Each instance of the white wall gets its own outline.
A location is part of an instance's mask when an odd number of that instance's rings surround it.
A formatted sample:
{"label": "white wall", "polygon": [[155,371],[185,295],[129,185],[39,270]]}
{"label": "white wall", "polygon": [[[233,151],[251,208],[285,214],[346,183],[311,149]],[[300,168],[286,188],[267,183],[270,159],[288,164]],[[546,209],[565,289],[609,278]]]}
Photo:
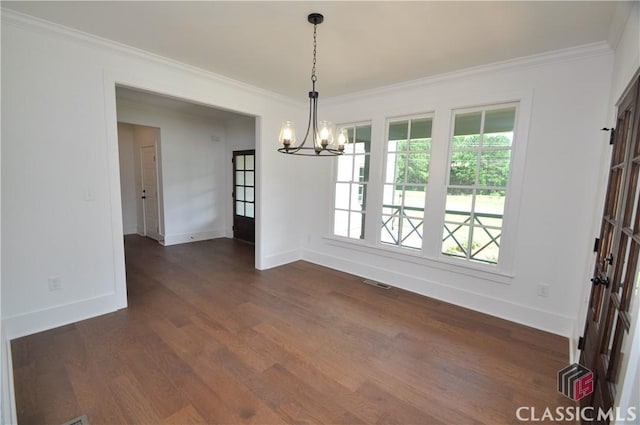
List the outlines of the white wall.
{"label": "white wall", "polygon": [[[287,162],[271,147],[282,121],[303,116],[305,107],[271,93],[164,59],[3,10],[2,15],[2,198],[2,255],[2,316],[9,339],[113,311],[126,306],[122,211],[120,190],[115,89],[116,83],[260,117],[257,133],[258,193],[256,267],[266,268],[299,258],[299,232],[289,228],[285,212],[294,208],[296,202],[279,189],[288,183],[282,170],[288,168],[301,172],[302,168],[294,162]],[[178,144],[173,144],[165,153],[177,164],[168,164],[169,180],[188,177]],[[167,210],[167,231],[177,234],[189,233],[184,212]],[[48,291],[49,277],[60,278],[62,286],[59,291]],[[178,201],[177,187],[165,188]]]}
{"label": "white wall", "polygon": [[226,221],[225,212],[228,208],[226,173],[225,146],[224,137],[225,131],[223,122],[209,118],[177,112],[169,109],[118,98],[117,104],[119,121],[156,127],[160,129],[161,144],[160,167],[161,171],[163,218],[164,225],[161,229],[165,245],[215,238],[225,235]]}
{"label": "white wall", "polygon": [[137,233],[138,229],[138,219],[137,206],[138,198],[136,192],[136,179],[135,172],[136,168],[135,155],[134,130],[132,124],[118,123],[118,147],[122,205],[123,231],[124,235]]}
{"label": "white wall", "polygon": [[[330,239],[332,214],[331,161],[314,163],[316,176],[305,181],[308,193],[313,195],[305,200],[312,212],[308,222],[303,258],[503,318],[570,337],[577,313],[582,284],[589,281],[583,266],[590,261],[594,235],[590,230],[593,219],[594,188],[599,185],[598,174],[591,171],[600,168],[602,147],[607,145],[607,137],[598,130],[606,123],[609,88],[613,58],[612,51],[603,45],[594,45],[402,85],[323,103],[323,116],[335,122],[372,121],[372,161],[368,201],[370,229],[377,233],[379,226],[372,220],[380,206],[380,190],[386,118],[434,111],[434,149],[446,154],[452,109],[507,100],[519,99],[527,103],[529,125],[525,162],[514,171],[524,171],[522,186],[509,195],[521,199],[519,213],[505,231],[517,235],[511,253],[515,256],[512,271],[498,276],[454,266],[442,258],[429,259],[397,254],[371,241],[359,245]],[[436,181],[432,171],[428,193],[438,193],[429,205],[444,205],[443,181]],[[548,299],[536,295],[538,283],[551,285]],[[424,230],[442,234],[442,221]],[[431,166],[441,170],[447,164],[432,161]]]}

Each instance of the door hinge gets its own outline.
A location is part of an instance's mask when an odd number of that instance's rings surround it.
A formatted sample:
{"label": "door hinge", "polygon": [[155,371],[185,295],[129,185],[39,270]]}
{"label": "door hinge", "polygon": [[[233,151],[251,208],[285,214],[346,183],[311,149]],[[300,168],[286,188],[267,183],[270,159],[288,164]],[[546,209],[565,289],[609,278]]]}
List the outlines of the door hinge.
{"label": "door hinge", "polygon": [[603,131],[609,131],[610,133],[609,145],[613,145],[614,144],[615,134],[615,128],[608,128],[604,127],[600,130]]}
{"label": "door hinge", "polygon": [[232,198],[235,199],[235,192],[232,192]]}
{"label": "door hinge", "polygon": [[235,226],[232,226],[232,231],[236,232],[234,231],[236,230]]}
{"label": "door hinge", "polygon": [[592,284],[595,286],[599,285],[603,285],[606,288],[608,288],[610,282],[608,277],[605,277],[603,278],[597,275],[591,279]]}
{"label": "door hinge", "polygon": [[593,252],[598,252],[599,250],[600,238],[595,238],[593,249]]}
{"label": "door hinge", "polygon": [[584,339],[583,337],[579,337],[578,342],[578,348],[579,350],[583,350],[584,348]]}

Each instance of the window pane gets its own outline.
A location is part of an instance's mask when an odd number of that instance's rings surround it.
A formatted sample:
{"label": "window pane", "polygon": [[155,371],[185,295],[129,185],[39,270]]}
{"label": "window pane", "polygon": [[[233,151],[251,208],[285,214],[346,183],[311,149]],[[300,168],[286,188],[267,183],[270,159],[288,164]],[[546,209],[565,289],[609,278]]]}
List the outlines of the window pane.
{"label": "window pane", "polygon": [[236,184],[239,185],[243,185],[245,184],[244,173],[243,171],[236,171]]}
{"label": "window pane", "polygon": [[472,209],[473,195],[473,189],[448,189],[447,194],[445,212],[445,220],[447,221],[461,223],[467,222],[468,223]]}
{"label": "window pane", "polygon": [[406,186],[403,203],[405,207],[405,214],[409,216],[416,217],[423,217],[426,198],[425,188],[420,186]]}
{"label": "window pane", "polygon": [[501,217],[503,216],[506,197],[506,191],[502,190],[478,190],[475,202],[475,210],[477,214],[483,214],[499,216],[500,220],[498,225],[493,223],[486,225],[494,225],[501,226]]}
{"label": "window pane", "polygon": [[408,168],[407,179],[407,183],[425,184],[428,182],[429,166],[429,154],[413,154],[409,155]]}
{"label": "window pane", "polygon": [[516,108],[511,106],[510,108],[490,110],[486,112],[485,119],[484,134],[512,132],[514,131],[515,116]]}
{"label": "window pane", "polygon": [[244,216],[245,215],[245,211],[244,207],[245,203],[240,201],[236,201],[236,215],[240,216]]}
{"label": "window pane", "polygon": [[248,170],[254,170],[254,155],[248,155],[244,158],[246,158],[245,163],[245,169]]}
{"label": "window pane", "polygon": [[423,225],[422,218],[416,218],[404,217],[402,224],[402,236],[401,234],[402,242],[402,246],[419,249],[422,247],[422,241]]}
{"label": "window pane", "polygon": [[255,201],[254,196],[254,188],[252,187],[246,187],[245,190],[245,195],[246,201],[253,202]]}
{"label": "window pane", "polygon": [[392,185],[386,184],[388,185],[384,185],[383,192],[383,205],[401,205],[402,201],[403,191],[397,189],[396,185]]}
{"label": "window pane", "polygon": [[416,119],[411,121],[411,139],[427,139],[431,137],[432,125],[432,118],[423,118],[421,119]]}
{"label": "window pane", "polygon": [[246,174],[246,178],[245,185],[250,186],[254,186],[254,172],[252,171],[247,171]]}
{"label": "window pane", "polygon": [[350,210],[355,211],[362,211],[364,206],[364,202],[366,194],[366,185],[356,184],[351,184],[351,201]]}
{"label": "window pane", "polygon": [[342,182],[346,181],[350,181],[350,180],[353,175],[353,156],[349,155],[343,155],[338,158],[337,180]]}
{"label": "window pane", "polygon": [[365,215],[361,213],[352,212],[350,215],[350,222],[349,237],[359,239],[363,239],[364,219]]}
{"label": "window pane", "polygon": [[254,204],[252,203],[245,203],[245,214],[247,217],[254,218]]}
{"label": "window pane", "polygon": [[235,161],[236,169],[239,170],[244,170],[245,168],[245,156],[241,155],[237,155],[239,156],[236,156]]}
{"label": "window pane", "polygon": [[509,174],[510,160],[511,150],[501,150],[495,150],[483,151],[481,155],[481,165],[478,184],[479,186],[502,187],[506,187]]}
{"label": "window pane", "polygon": [[350,183],[337,183],[336,186],[335,209],[344,209],[346,210],[349,209],[350,199]]}
{"label": "window pane", "polygon": [[245,200],[245,188],[242,186],[236,186],[235,192],[236,200],[242,201]]}
{"label": "window pane", "polygon": [[[356,153],[370,153],[371,135],[371,128],[370,124],[365,126],[360,126],[356,127],[356,135],[355,139],[356,145]],[[354,140],[353,138],[349,140]]]}
{"label": "window pane", "polygon": [[456,114],[455,118],[454,131],[454,136],[460,136],[475,135],[480,134],[481,130],[481,125],[482,111],[467,113],[460,114]]}
{"label": "window pane", "polygon": [[354,158],[354,164],[352,180],[359,182],[367,182],[369,177],[369,171],[370,155],[356,155]]}
{"label": "window pane", "polygon": [[408,121],[400,121],[389,124],[389,128],[388,141],[408,140]]}
{"label": "window pane", "polygon": [[382,221],[381,242],[395,245],[399,243],[399,221],[397,216],[390,216],[382,215]]}
{"label": "window pane", "polygon": [[336,210],[334,213],[334,234],[338,236],[342,236],[347,237],[348,235],[349,221],[349,213],[346,211],[342,211]]}
{"label": "window pane", "polygon": [[499,244],[501,232],[501,229],[495,229],[479,227],[474,227],[473,230],[471,257],[472,260],[488,263],[497,263],[499,252]]}
{"label": "window pane", "polygon": [[451,158],[449,182],[450,185],[474,185],[476,178],[476,174],[478,153],[471,151],[454,151]]}
{"label": "window pane", "polygon": [[443,235],[443,240],[442,251],[444,254],[463,257],[467,257],[467,252],[469,232],[470,227],[465,225],[445,223]]}
{"label": "window pane", "polygon": [[387,169],[385,175],[385,180],[384,178],[385,183],[396,183],[396,167],[393,166],[397,161],[397,154],[393,153],[387,154]]}

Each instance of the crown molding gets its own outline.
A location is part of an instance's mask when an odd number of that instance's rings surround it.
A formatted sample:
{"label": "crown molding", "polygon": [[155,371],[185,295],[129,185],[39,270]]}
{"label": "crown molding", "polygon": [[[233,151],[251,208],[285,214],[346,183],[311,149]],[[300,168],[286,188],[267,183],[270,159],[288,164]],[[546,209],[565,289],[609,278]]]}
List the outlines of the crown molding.
{"label": "crown molding", "polygon": [[218,74],[131,46],[68,27],[12,10],[0,7],[0,15],[3,25],[12,25],[34,31],[61,36],[73,41],[104,48],[120,54],[129,55],[185,72],[198,77],[214,81],[253,94],[269,98],[276,101],[293,106],[298,107],[304,103],[278,93],[271,91]]}
{"label": "crown molding", "polygon": [[617,49],[623,33],[627,24],[633,13],[640,14],[640,4],[635,1],[617,1],[615,9],[609,26],[608,41],[610,46],[615,50]]}
{"label": "crown molding", "polygon": [[449,81],[505,70],[526,69],[551,64],[577,60],[593,57],[613,55],[613,51],[606,42],[597,42],[589,44],[532,55],[479,66],[413,80],[340,96],[325,99],[323,104],[338,104],[359,99],[382,95],[392,92],[414,89]]}

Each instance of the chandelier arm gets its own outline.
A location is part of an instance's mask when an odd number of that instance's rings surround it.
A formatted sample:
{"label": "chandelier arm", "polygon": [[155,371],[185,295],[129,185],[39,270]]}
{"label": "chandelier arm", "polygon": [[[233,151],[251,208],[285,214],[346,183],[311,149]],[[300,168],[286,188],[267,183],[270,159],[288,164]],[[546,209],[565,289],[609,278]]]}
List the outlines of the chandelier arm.
{"label": "chandelier arm", "polygon": [[317,117],[317,101],[318,97],[316,91],[316,95],[313,100],[313,125],[312,123],[313,130],[312,134],[313,138],[313,145],[316,153],[319,153],[323,148],[319,145],[320,141],[318,130]]}
{"label": "chandelier arm", "polygon": [[300,147],[304,146],[307,141],[310,131],[312,127],[312,116],[313,116],[312,112],[314,108],[313,103],[313,99],[311,95],[310,94],[309,105],[309,111],[308,124],[306,132],[303,140],[299,147]]}

